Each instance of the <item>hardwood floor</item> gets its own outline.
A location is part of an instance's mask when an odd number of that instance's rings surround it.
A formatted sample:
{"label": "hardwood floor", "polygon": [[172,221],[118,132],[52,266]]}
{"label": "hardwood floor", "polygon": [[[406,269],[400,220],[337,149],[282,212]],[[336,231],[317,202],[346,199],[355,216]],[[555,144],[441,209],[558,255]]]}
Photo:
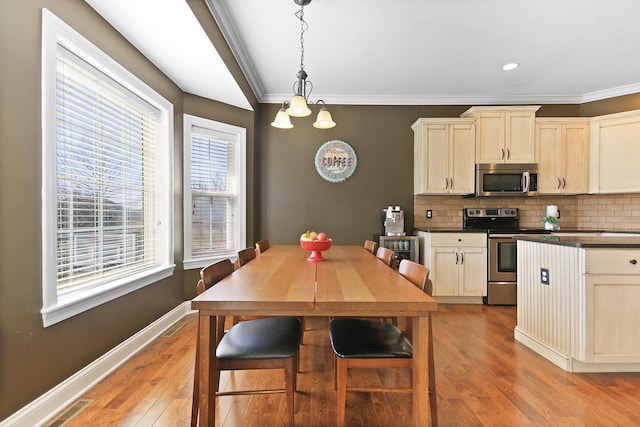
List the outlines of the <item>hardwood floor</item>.
{"label": "hardwood floor", "polygon": [[[441,305],[433,317],[439,422],[441,426],[623,426],[640,425],[640,373],[607,374],[572,374],[564,371],[514,341],[515,307],[492,307],[473,305]],[[189,315],[184,320],[186,324],[172,336],[159,338],[81,398],[94,400],[64,426],[189,426],[195,341],[196,315]],[[335,392],[326,318],[309,318],[301,352],[302,362],[296,399],[296,425],[318,427],[335,426]],[[346,426],[410,426],[411,396],[403,394],[348,393]],[[284,394],[221,397],[216,426],[286,426]],[[270,383],[279,385],[283,378],[279,372],[256,371],[223,374],[221,388],[248,387]],[[368,369],[350,377],[350,382],[383,384],[387,386],[409,386],[409,377],[406,372],[379,371],[372,375]]]}

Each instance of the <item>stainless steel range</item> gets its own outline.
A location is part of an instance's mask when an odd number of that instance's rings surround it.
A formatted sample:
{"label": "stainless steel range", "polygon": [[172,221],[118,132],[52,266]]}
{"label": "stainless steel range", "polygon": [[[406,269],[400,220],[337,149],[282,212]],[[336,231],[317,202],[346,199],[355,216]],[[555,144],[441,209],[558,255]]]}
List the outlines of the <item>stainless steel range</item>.
{"label": "stainless steel range", "polygon": [[468,230],[487,232],[487,297],[484,298],[484,303],[492,305],[515,305],[517,301],[517,242],[511,238],[519,234],[532,234],[545,233],[545,230],[521,230],[519,223],[519,210],[515,208],[464,208],[463,213],[463,229]]}

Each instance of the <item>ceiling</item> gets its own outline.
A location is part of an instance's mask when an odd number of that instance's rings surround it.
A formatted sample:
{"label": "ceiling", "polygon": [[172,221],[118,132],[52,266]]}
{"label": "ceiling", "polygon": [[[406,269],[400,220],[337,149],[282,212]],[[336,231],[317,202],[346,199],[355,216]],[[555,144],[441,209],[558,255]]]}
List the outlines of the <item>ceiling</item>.
{"label": "ceiling", "polygon": [[[310,97],[312,101],[322,98],[327,104],[440,105],[534,104],[545,103],[581,103],[640,91],[640,24],[640,3],[636,0],[396,0],[315,0],[303,10],[309,28],[304,34],[304,66],[314,87]],[[222,63],[185,0],[85,0],[185,91],[247,109],[251,107]],[[300,67],[300,22],[293,14],[301,8],[292,0],[206,0],[260,103],[278,103],[291,98],[296,73]],[[502,65],[515,61],[521,65],[513,71],[502,71]],[[172,22],[181,17],[178,28]]]}

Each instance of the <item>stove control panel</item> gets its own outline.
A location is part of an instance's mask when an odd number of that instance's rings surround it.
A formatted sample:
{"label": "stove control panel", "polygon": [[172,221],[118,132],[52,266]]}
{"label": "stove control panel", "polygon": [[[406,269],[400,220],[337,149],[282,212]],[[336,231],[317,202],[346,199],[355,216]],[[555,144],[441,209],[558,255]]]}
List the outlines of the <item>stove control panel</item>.
{"label": "stove control panel", "polygon": [[519,212],[518,208],[464,208],[464,217],[469,218],[519,218]]}

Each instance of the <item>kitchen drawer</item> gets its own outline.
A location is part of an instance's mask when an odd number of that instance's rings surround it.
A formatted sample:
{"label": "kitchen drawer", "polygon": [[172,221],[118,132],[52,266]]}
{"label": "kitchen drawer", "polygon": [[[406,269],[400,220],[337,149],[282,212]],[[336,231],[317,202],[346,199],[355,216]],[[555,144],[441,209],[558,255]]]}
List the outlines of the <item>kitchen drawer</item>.
{"label": "kitchen drawer", "polygon": [[636,249],[588,249],[586,252],[586,266],[585,270],[586,274],[609,274],[613,275],[636,274],[640,275],[640,250]]}
{"label": "kitchen drawer", "polygon": [[431,233],[431,246],[465,247],[481,247],[486,248],[487,244],[487,235],[484,233]]}

